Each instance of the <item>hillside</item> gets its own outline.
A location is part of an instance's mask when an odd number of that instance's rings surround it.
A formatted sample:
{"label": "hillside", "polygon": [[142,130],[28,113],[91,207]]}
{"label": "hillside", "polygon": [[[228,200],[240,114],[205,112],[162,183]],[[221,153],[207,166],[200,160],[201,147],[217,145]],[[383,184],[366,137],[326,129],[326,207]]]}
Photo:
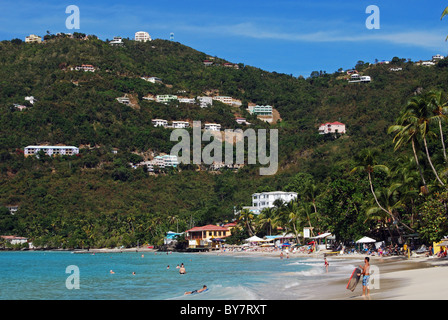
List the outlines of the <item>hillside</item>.
{"label": "hillside", "polygon": [[[43,244],[59,247],[130,245],[147,242],[158,242],[166,230],[178,228],[182,231],[191,226],[233,220],[235,206],[250,205],[252,193],[262,190],[302,190],[301,179],[305,177],[312,179],[322,193],[321,229],[342,230],[341,214],[352,217],[342,223],[357,225],[350,232],[362,232],[369,226],[360,224],[370,203],[368,183],[362,175],[350,175],[355,156],[363,149],[374,147],[380,150],[378,162],[393,165],[395,156],[391,136],[386,133],[410,97],[421,90],[442,89],[448,92],[448,69],[442,66],[424,67],[408,62],[397,62],[404,70],[391,73],[389,65],[361,65],[358,70],[374,79],[370,84],[350,84],[338,74],[325,74],[305,79],[266,71],[239,63],[239,69],[223,67],[224,59],[214,57],[215,66],[203,66],[209,56],[179,43],[162,40],[141,43],[125,40],[125,47],[113,47],[100,40],[53,39],[43,44],[18,44],[7,41],[0,42],[0,205],[20,205],[20,211],[13,217],[4,214],[0,224],[0,234],[20,234]],[[246,166],[237,172],[227,171],[213,173],[190,166],[151,176],[142,168],[132,169],[128,162],[138,162],[144,154],[169,153],[174,143],[170,141],[170,130],[154,127],[150,120],[157,118],[169,120],[195,120],[220,123],[223,129],[246,128],[235,123],[235,113],[246,117],[254,129],[279,128],[279,170],[275,176],[258,176],[258,166]],[[142,99],[148,95],[172,94],[193,97],[205,95],[210,92],[242,100],[242,107],[234,109],[217,101],[211,109],[180,103],[178,107]],[[51,158],[23,157],[23,147],[36,144],[71,145],[81,147],[80,156]],[[272,125],[259,121],[245,110],[249,102],[272,105],[280,114],[282,121]],[[330,121],[341,121],[347,125],[347,134],[337,139],[317,134],[318,125]],[[135,108],[119,103],[116,98],[131,94],[140,107]],[[84,64],[93,65],[97,70],[93,72],[74,71],[70,68]],[[156,76],[164,83],[152,83],[139,78],[144,76]],[[25,96],[34,96],[37,100],[34,105],[24,101]],[[27,105],[25,111],[18,111],[13,104]],[[346,202],[340,210],[332,205],[338,201]],[[362,215],[356,217],[354,211],[364,211]],[[118,149],[118,155],[111,152],[113,148]],[[340,234],[343,239],[352,235]],[[400,154],[409,154],[407,149]]]}

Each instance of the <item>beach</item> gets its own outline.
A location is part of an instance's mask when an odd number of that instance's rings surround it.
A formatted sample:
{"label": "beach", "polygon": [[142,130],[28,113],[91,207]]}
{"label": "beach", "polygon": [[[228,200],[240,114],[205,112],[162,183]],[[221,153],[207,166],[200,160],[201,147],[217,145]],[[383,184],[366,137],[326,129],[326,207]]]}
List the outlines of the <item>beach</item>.
{"label": "beach", "polygon": [[[284,251],[272,251],[264,249],[215,251],[196,253],[182,253],[157,251],[144,248],[122,249],[98,249],[73,252],[57,251],[2,252],[0,262],[0,280],[7,286],[17,289],[0,294],[0,299],[89,299],[112,300],[116,299],[151,300],[333,300],[363,300],[361,283],[352,291],[346,289],[349,278],[355,267],[363,265],[366,254],[327,255],[328,273],[324,265],[324,252],[310,254]],[[448,258],[392,256],[384,257],[370,256],[372,286],[370,293],[370,300],[445,300],[448,296]],[[66,266],[79,266],[81,277],[81,290],[66,290]],[[203,295],[183,296],[184,291],[196,289],[206,283],[210,290]],[[176,265],[182,263],[186,263],[187,275],[180,277]],[[114,270],[114,275],[110,274],[109,270]]]}
{"label": "beach", "polygon": [[[371,287],[369,300],[444,300],[448,299],[448,258],[426,257],[387,256],[387,257],[369,256],[372,269],[377,271],[376,284]],[[326,257],[330,264],[329,271],[319,274],[319,281],[315,281],[313,286],[296,288],[301,292],[297,299],[318,300],[365,300],[362,296],[362,285],[360,281],[353,292],[346,288],[351,273],[349,267],[363,265],[366,255],[360,254],[330,256]],[[275,256],[280,258],[280,252],[256,251],[246,252],[215,252],[202,254],[231,255]],[[310,254],[289,253],[289,257],[302,257],[321,260],[323,265],[324,253]],[[339,265],[337,269],[333,268],[335,264]],[[285,252],[282,259],[287,259]],[[292,294],[288,299],[295,299]],[[305,297],[302,292],[306,292]]]}

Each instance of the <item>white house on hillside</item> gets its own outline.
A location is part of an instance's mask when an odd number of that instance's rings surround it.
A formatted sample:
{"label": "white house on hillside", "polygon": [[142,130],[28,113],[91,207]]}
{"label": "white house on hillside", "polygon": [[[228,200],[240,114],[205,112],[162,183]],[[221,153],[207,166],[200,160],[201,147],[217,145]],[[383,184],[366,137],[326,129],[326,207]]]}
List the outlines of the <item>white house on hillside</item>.
{"label": "white house on hillside", "polygon": [[139,31],[135,33],[135,41],[144,42],[148,41],[152,41],[151,37],[148,32],[143,31]]}
{"label": "white house on hillside", "polygon": [[204,129],[206,130],[213,131],[219,131],[221,130],[221,126],[220,124],[212,123],[207,123],[204,125]]}
{"label": "white house on hillside", "polygon": [[168,123],[168,121],[163,119],[152,119],[152,123],[154,126],[155,127],[161,126],[162,127],[167,127]]}
{"label": "white house on hillside", "polygon": [[340,122],[333,122],[331,123],[325,123],[320,125],[319,130],[319,134],[338,133],[346,133],[346,125]]}
{"label": "white house on hillside", "polygon": [[79,148],[72,146],[28,146],[24,148],[24,153],[25,157],[33,155],[36,155],[38,152],[43,151],[46,155],[50,156],[57,155],[74,155],[79,153]]}

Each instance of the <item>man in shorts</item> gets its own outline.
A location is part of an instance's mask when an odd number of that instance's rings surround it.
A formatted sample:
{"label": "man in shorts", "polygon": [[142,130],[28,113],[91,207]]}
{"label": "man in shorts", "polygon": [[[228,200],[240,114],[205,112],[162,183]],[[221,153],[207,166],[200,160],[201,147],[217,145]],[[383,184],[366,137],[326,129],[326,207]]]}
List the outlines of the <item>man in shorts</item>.
{"label": "man in shorts", "polygon": [[362,280],[363,292],[362,297],[364,298],[366,297],[366,293],[367,291],[367,296],[370,297],[370,290],[369,286],[370,278],[370,268],[369,257],[365,257],[364,262],[365,263],[364,266],[359,266],[362,270],[363,279]]}

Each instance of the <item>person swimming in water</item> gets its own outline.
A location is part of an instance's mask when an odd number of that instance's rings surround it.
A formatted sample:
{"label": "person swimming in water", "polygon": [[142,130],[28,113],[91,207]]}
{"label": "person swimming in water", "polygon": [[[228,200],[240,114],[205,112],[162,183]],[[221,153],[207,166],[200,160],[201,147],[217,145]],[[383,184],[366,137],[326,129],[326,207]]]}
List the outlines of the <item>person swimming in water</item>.
{"label": "person swimming in water", "polygon": [[203,288],[196,290],[185,292],[185,296],[186,295],[197,293],[200,293],[206,290],[207,290],[207,286],[205,285],[204,284]]}

